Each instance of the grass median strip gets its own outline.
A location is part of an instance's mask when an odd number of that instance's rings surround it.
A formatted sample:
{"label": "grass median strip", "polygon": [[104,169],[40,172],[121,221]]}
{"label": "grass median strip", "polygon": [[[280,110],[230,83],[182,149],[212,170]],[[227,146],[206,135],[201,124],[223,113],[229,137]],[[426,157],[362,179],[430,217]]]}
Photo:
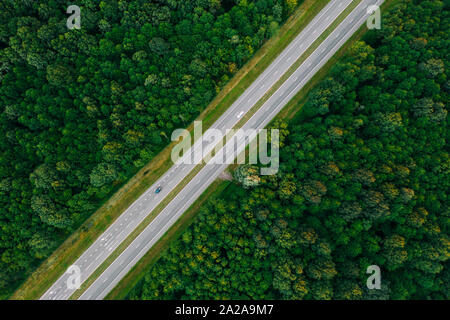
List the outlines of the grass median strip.
{"label": "grass median strip", "polygon": [[[171,167],[172,163],[170,159],[171,150],[175,144],[173,143],[165,148],[144,167],[140,170],[125,184],[71,235],[49,258],[43,262],[17,290],[10,298],[15,299],[38,299],[98,237],[109,225],[162,175]],[[274,36],[263,45],[255,54],[234,76],[204,111],[200,115],[197,120],[203,120],[203,125],[205,129],[212,125],[243,92],[266,68],[278,55],[330,0],[305,0]],[[187,130],[192,131],[194,126],[190,125]]]}
{"label": "grass median strip", "polygon": [[[277,82],[271,89],[251,110],[251,114],[247,116],[240,120],[238,124],[235,128],[240,128],[264,103],[282,84],[310,55],[331,33],[348,15],[362,0],[356,0],[351,3],[325,31],[313,44],[293,65]],[[189,176],[182,181],[188,180],[184,183],[181,183],[176,187],[181,189],[186,184],[190,181],[193,172],[197,173],[199,171],[205,166],[203,165],[199,165],[188,175]],[[130,288],[130,285],[121,282],[121,287],[126,288]],[[141,259],[145,261],[150,259],[145,255],[143,259]],[[154,251],[150,250],[152,258],[155,255]],[[123,296],[123,294],[116,294],[119,296]],[[132,277],[127,276],[128,279],[131,279]],[[176,195],[175,192],[171,199]],[[141,267],[137,269],[143,269]],[[138,265],[141,263],[139,261]],[[114,296],[115,294],[111,294]]]}

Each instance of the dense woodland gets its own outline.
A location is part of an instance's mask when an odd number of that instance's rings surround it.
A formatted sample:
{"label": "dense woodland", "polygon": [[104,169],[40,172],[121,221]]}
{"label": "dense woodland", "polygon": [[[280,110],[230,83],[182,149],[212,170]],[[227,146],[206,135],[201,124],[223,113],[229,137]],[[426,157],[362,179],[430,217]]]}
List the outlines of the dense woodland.
{"label": "dense woodland", "polygon": [[[276,176],[252,176],[258,171],[250,167],[240,168],[234,176],[245,186],[233,184],[202,208],[192,225],[168,248],[129,294],[129,299],[167,299],[174,298],[209,299],[213,298],[318,299],[450,299],[450,271],[449,206],[450,168],[447,107],[449,99],[449,8],[439,1],[409,1],[403,0],[383,14],[382,29],[369,31],[361,41],[356,42],[332,69],[326,78],[311,92],[299,115],[284,129],[280,171]],[[368,290],[366,286],[368,265],[378,265],[381,269],[381,290]]]}
{"label": "dense woodland", "polygon": [[296,6],[296,0],[129,0],[109,1],[79,0],[74,3],[81,7],[81,30],[69,30],[65,24],[69,16],[65,11],[72,1],[1,0],[0,5],[0,187],[0,296],[6,296],[113,192],[166,145],[173,130],[188,125],[206,106],[232,76],[274,32]]}

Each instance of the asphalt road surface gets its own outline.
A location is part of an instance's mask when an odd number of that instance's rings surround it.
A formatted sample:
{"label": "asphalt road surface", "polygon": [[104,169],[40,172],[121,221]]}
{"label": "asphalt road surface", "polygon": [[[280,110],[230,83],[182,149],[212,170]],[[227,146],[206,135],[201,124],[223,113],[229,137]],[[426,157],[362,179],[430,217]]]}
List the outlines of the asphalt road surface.
{"label": "asphalt road surface", "polygon": [[[79,299],[103,299],[123,277],[217,177],[229,165],[225,164],[207,164],[175,197],[160,213],[90,286]],[[143,220],[188,174],[197,165],[193,164],[175,164],[162,177],[141,196],[73,263],[81,270],[81,282],[85,281],[97,268]],[[233,127],[274,84],[351,2],[351,0],[332,0],[235,102],[211,127],[224,131]],[[367,19],[367,8],[373,4],[380,4],[382,0],[364,0],[304,62],[244,125],[243,129],[263,129],[286,104]],[[70,274],[64,273],[48,290],[40,299],[68,299],[76,290],[67,286]],[[194,151],[205,147],[205,142],[200,140],[195,143],[188,156],[192,155]],[[158,186],[162,186],[161,192],[155,195],[155,191]],[[206,144],[206,149],[211,149],[215,146]]]}

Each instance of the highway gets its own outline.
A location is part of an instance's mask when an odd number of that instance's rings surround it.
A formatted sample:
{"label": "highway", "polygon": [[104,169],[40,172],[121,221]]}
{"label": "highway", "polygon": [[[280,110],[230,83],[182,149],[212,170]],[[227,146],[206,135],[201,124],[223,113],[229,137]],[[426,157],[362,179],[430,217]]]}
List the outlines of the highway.
{"label": "highway", "polygon": [[[160,213],[90,286],[79,299],[103,299],[123,277],[139,260],[228,165],[224,164],[206,164]],[[170,169],[120,216],[74,263],[81,271],[81,282],[85,281],[120,244],[145,218],[189,173],[197,165],[193,164],[174,164]],[[332,0],[255,81],[211,127],[224,131],[233,127],[275,83],[351,2],[350,0]],[[383,2],[379,0],[364,0],[352,12],[334,31],[302,64],[244,125],[244,129],[252,128],[257,129],[264,128],[285,105],[310,79],[342,45],[367,19],[367,6]],[[76,291],[66,286],[69,274],[65,273],[45,293],[40,299],[67,299]],[[190,150],[189,156],[193,155],[195,150],[205,146],[201,138]],[[155,188],[162,186],[161,192],[155,195]],[[207,145],[207,148],[212,149],[214,145]]]}

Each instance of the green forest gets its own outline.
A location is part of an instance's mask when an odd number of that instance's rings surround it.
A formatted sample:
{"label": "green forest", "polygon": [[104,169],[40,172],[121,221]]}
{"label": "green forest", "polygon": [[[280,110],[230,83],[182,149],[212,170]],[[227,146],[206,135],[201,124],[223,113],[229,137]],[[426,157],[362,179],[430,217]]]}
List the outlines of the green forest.
{"label": "green forest", "polygon": [[0,201],[0,296],[6,296],[105,200],[170,142],[173,129],[185,127],[200,113],[233,75],[278,28],[295,7],[296,0],[191,0],[187,1],[165,0],[130,0],[108,1],[79,0],[75,3],[81,8],[81,29],[69,30],[66,25],[69,15],[65,12],[71,1],[49,0],[41,1],[19,0],[1,0],[0,5]]}
{"label": "green forest", "polygon": [[[400,0],[383,14],[382,29],[368,31],[361,41],[357,40],[308,97],[300,112],[285,126],[280,154],[280,172],[273,176],[254,176],[259,171],[252,167],[240,167],[235,174],[237,181],[203,206],[193,222],[163,254],[128,295],[129,299],[434,299],[450,299],[450,271],[449,206],[450,168],[447,108],[450,90],[448,58],[450,54],[448,33],[450,29],[449,2]],[[366,270],[369,265],[378,265],[381,270],[381,290],[368,290],[366,284]]]}

